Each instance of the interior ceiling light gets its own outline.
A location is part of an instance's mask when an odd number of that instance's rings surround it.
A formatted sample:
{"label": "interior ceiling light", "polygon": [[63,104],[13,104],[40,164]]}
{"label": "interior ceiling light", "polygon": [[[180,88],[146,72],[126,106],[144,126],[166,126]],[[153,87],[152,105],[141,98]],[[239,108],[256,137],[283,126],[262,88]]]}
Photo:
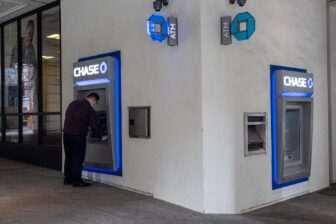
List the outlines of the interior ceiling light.
{"label": "interior ceiling light", "polygon": [[55,39],[60,40],[60,34],[52,34],[46,37],[49,39]]}
{"label": "interior ceiling light", "polygon": [[42,56],[42,58],[47,60],[50,59],[54,59],[56,57],[52,56]]}

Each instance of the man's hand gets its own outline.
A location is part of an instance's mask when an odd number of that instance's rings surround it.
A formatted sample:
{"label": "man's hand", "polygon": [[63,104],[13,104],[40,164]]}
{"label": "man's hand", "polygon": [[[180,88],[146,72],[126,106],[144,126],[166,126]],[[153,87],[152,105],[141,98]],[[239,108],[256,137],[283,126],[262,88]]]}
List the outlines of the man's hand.
{"label": "man's hand", "polygon": [[106,134],[105,136],[102,137],[101,141],[103,142],[107,141],[108,138]]}

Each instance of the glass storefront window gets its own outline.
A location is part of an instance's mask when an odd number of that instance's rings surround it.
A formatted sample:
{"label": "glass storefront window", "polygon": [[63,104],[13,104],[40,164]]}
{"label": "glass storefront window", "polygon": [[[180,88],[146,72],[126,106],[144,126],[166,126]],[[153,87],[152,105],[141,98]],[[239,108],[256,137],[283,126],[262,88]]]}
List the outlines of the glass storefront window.
{"label": "glass storefront window", "polygon": [[6,142],[10,142],[17,143],[18,141],[19,134],[18,121],[18,116],[7,116],[6,119],[6,128],[5,132],[6,138]]}
{"label": "glass storefront window", "polygon": [[[0,71],[0,110],[0,114],[2,114],[2,78],[1,73]],[[0,141],[4,140],[2,138],[2,121],[3,117],[1,115],[0,117]],[[0,63],[0,70],[1,72],[2,71],[2,64]],[[1,62],[1,53],[0,55],[0,62]],[[1,37],[1,30],[0,32],[0,37]],[[1,42],[1,38],[0,38],[0,42]]]}
{"label": "glass storefront window", "polygon": [[23,115],[22,118],[22,129],[23,143],[36,144],[38,144],[38,117],[33,115]]}
{"label": "glass storefront window", "polygon": [[17,36],[17,22],[12,22],[14,23],[9,24],[4,27],[4,55],[5,77],[4,89],[5,94],[4,98],[5,113],[18,113],[18,100],[19,102],[18,93],[18,59]]}
{"label": "glass storefront window", "polygon": [[0,142],[2,138],[7,142],[30,144],[38,144],[42,142],[47,145],[57,146],[61,146],[61,84],[60,53],[61,49],[60,44],[60,29],[59,6],[55,6],[24,17],[18,18],[13,22],[2,25],[3,35],[3,64],[1,65],[4,71],[3,80],[0,79],[0,119],[2,115],[4,120],[0,120]]}
{"label": "glass storefront window", "polygon": [[60,146],[62,141],[61,136],[61,126],[60,115],[50,115],[46,116],[43,116],[43,144],[47,145],[51,145]]}
{"label": "glass storefront window", "polygon": [[32,15],[34,16],[27,17],[21,20],[21,26],[22,58],[22,113],[32,113],[38,111],[38,86],[37,55],[36,51],[37,47],[36,20],[37,20],[36,15]]}
{"label": "glass storefront window", "polygon": [[55,7],[53,8],[42,12],[42,68],[43,108],[43,112],[60,112],[60,93],[61,95],[60,88],[61,83],[60,72],[60,40],[59,7]]}
{"label": "glass storefront window", "polygon": [[[2,95],[2,80],[1,76],[2,78],[1,74],[2,64],[0,63],[0,115],[2,112],[2,101],[1,103]],[[1,52],[0,54],[0,61],[1,63]],[[0,132],[2,132],[1,129],[1,124],[0,127]],[[1,36],[1,29],[0,31],[0,38]],[[0,133],[0,136],[2,136],[2,133]],[[0,39],[0,44],[1,42],[1,37]],[[1,121],[1,116],[0,119]],[[0,140],[1,142],[1,137]]]}
{"label": "glass storefront window", "polygon": [[0,141],[2,141],[2,118],[0,115]]}

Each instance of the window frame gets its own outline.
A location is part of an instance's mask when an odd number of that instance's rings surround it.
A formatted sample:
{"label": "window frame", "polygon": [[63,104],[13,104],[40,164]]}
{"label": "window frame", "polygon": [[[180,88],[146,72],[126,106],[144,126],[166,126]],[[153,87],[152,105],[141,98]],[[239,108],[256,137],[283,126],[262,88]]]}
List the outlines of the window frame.
{"label": "window frame", "polygon": [[[2,134],[2,139],[0,135],[0,142],[12,143],[6,141],[6,116],[18,116],[19,131],[18,142],[12,144],[30,144],[28,143],[23,143],[23,115],[30,115],[37,116],[38,120],[38,145],[43,145],[43,117],[49,115],[58,115],[60,118],[60,128],[62,128],[62,90],[62,81],[60,82],[59,111],[51,112],[43,112],[43,83],[42,51],[42,14],[43,12],[51,9],[57,7],[59,8],[59,31],[61,35],[61,12],[60,1],[56,1],[47,5],[46,5],[0,24],[0,58],[1,67],[0,71],[1,81],[0,89],[1,93],[0,102],[0,114],[1,124],[0,131]],[[37,39],[36,53],[37,57],[37,76],[38,80],[37,83],[38,111],[31,113],[22,113],[22,108],[22,44],[21,40],[22,32],[21,28],[22,20],[35,14],[37,23],[36,25]],[[19,96],[18,113],[5,113],[5,94],[5,83],[4,52],[4,27],[14,22],[17,22],[17,26],[18,70],[18,92]],[[60,60],[59,64],[60,80],[62,80],[62,59],[61,38],[59,41]]]}

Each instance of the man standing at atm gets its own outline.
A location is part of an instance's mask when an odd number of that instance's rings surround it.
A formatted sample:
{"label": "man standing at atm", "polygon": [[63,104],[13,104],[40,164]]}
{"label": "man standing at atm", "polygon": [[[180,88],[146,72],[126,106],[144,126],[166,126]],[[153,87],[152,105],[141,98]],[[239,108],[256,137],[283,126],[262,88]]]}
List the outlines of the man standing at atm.
{"label": "man standing at atm", "polygon": [[64,185],[71,185],[71,183],[73,187],[87,187],[91,184],[83,181],[81,177],[82,172],[82,168],[85,157],[86,149],[86,138],[88,131],[89,126],[93,133],[98,139],[102,139],[102,135],[99,127],[97,121],[96,113],[92,106],[97,104],[100,98],[98,94],[93,92],[88,95],[85,99],[79,100],[75,100],[71,102],[66,111],[63,132],[63,138],[65,153],[64,178]]}

